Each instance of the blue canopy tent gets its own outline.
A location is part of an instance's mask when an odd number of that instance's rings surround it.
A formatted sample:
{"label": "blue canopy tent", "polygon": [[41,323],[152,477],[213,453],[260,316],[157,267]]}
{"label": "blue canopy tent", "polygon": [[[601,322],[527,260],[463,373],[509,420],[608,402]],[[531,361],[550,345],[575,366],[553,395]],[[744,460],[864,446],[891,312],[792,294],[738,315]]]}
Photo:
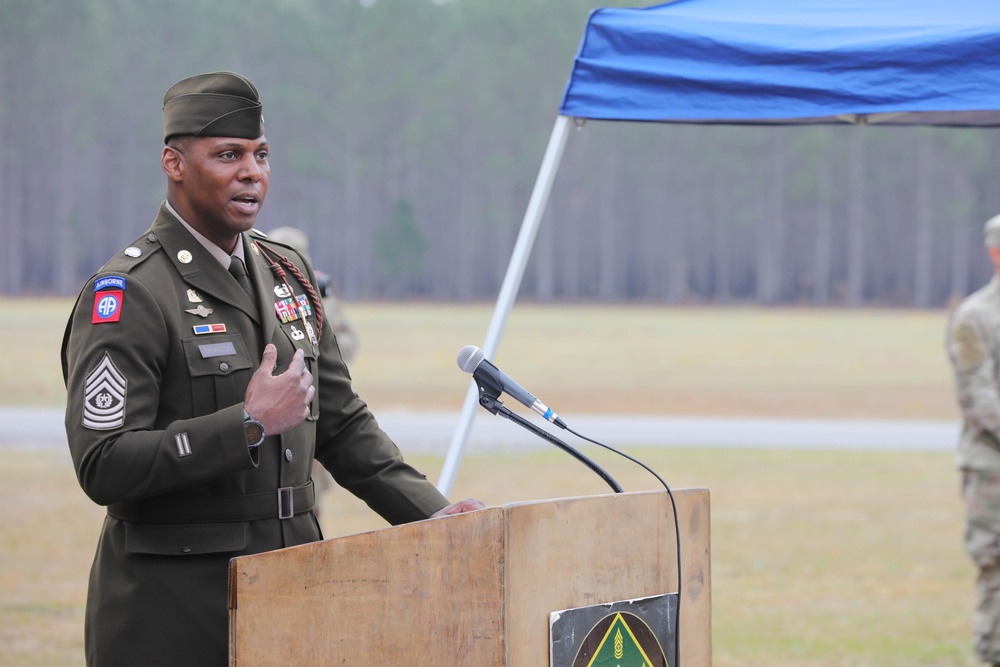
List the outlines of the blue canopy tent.
{"label": "blue canopy tent", "polygon": [[[482,349],[487,359],[494,357],[528,259],[569,132],[575,121],[592,120],[685,123],[772,124],[831,123],[1000,127],[1000,4],[993,0],[744,0],[678,0],[646,8],[594,10],[589,17]],[[437,486],[447,495],[450,491],[478,403],[477,387],[472,383]]]}

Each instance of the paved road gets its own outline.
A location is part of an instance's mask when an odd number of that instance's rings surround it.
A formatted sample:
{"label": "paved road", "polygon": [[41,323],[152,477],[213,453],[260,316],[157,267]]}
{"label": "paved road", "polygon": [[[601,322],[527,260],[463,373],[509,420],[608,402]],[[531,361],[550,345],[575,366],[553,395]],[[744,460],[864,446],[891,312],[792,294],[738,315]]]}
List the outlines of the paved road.
{"label": "paved road", "polygon": [[[572,429],[590,438],[614,447],[626,447],[642,445],[712,447],[946,451],[955,448],[959,427],[957,422],[934,420],[858,420],[772,419],[595,415],[577,417],[563,414],[563,418]],[[407,452],[446,452],[458,420],[458,412],[427,412],[381,411],[377,416],[382,426]],[[0,408],[0,447],[39,448],[45,449],[66,448],[62,412],[58,409],[22,408]],[[548,447],[552,446],[513,423],[485,412],[476,416],[465,452]],[[552,427],[550,431],[575,447],[584,443],[571,434]]]}

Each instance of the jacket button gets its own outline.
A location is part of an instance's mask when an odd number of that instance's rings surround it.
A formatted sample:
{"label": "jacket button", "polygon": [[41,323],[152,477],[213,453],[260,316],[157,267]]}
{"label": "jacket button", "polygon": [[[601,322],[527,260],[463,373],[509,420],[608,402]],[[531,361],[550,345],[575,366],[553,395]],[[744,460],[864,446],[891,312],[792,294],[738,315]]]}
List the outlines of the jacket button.
{"label": "jacket button", "polygon": [[286,449],[284,453],[284,455],[287,461],[290,462],[294,459],[294,454],[291,449]]}
{"label": "jacket button", "polygon": [[230,367],[228,363],[226,362],[221,362],[219,366],[219,369],[223,372],[228,372]]}
{"label": "jacket button", "polygon": [[181,548],[181,552],[184,553],[189,553],[191,552],[191,548],[189,546],[185,546]]}

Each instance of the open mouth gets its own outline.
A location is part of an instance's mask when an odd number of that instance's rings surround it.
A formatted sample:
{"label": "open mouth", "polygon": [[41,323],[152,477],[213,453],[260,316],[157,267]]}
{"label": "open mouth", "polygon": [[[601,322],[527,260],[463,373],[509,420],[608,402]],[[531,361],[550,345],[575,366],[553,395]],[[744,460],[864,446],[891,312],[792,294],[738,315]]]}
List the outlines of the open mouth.
{"label": "open mouth", "polygon": [[256,211],[259,205],[259,200],[256,196],[249,195],[235,197],[231,200],[237,205],[237,207],[247,212]]}

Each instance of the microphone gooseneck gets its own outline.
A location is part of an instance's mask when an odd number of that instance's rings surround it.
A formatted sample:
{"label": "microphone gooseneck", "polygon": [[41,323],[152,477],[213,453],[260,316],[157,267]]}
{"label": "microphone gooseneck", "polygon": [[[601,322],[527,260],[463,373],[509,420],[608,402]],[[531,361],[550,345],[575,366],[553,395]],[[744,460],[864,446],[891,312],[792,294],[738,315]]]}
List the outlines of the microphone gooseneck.
{"label": "microphone gooseneck", "polygon": [[640,466],[655,477],[667,492],[672,508],[676,550],[677,584],[677,631],[674,644],[674,664],[679,665],[680,645],[680,622],[682,579],[680,530],[676,503],[671,489],[662,477],[641,461],[612,447],[585,436],[570,428],[548,408],[487,360],[481,349],[472,345],[467,345],[458,352],[457,362],[462,371],[472,374],[478,386],[480,405],[492,413],[507,418],[572,455],[604,479],[616,493],[622,493],[623,489],[603,468],[573,447],[508,410],[499,400],[500,393],[507,393],[551,422],[580,438],[621,456]]}
{"label": "microphone gooseneck", "polygon": [[[484,354],[478,347],[469,345],[462,348],[457,357],[458,366],[464,371],[472,373],[479,390],[479,404],[493,414],[501,416],[521,426],[527,430],[562,449],[581,462],[606,481],[615,493],[622,493],[623,489],[618,482],[595,462],[570,445],[507,409],[498,398],[501,393],[508,393],[526,405],[538,411],[535,405],[541,405],[531,394],[515,383],[484,358]],[[552,415],[552,421],[565,429],[565,424],[546,407],[546,412]]]}

